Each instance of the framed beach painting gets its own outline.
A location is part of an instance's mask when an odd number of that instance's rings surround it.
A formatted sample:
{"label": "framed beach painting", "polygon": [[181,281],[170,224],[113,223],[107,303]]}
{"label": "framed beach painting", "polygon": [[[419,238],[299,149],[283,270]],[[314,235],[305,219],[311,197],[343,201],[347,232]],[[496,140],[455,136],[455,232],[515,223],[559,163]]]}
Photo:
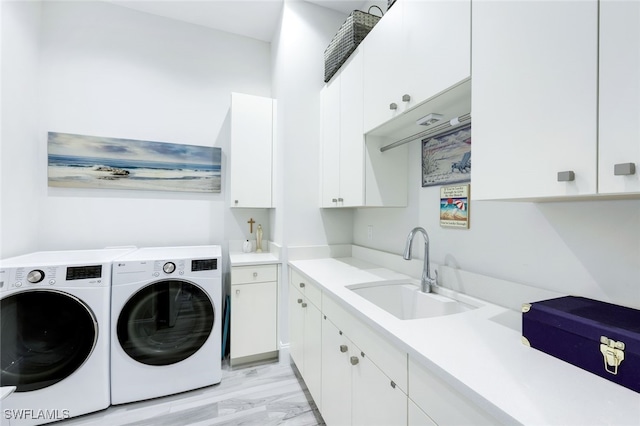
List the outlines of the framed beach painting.
{"label": "framed beach painting", "polygon": [[431,137],[422,140],[422,187],[470,182],[471,160],[471,124],[469,124],[445,133]]}
{"label": "framed beach painting", "polygon": [[127,139],[91,136],[53,132],[48,132],[48,185],[54,187],[95,188],[200,192],[221,193],[221,148]]}

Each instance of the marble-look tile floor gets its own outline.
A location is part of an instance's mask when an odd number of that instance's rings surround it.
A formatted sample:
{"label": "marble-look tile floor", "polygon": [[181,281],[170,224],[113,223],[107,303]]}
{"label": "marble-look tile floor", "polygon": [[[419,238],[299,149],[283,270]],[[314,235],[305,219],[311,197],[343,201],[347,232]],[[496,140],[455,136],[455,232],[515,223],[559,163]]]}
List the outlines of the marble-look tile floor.
{"label": "marble-look tile floor", "polygon": [[271,363],[231,369],[227,363],[223,363],[222,380],[220,384],[175,395],[110,407],[101,411],[55,423],[61,426],[86,426],[90,425],[121,426],[177,426],[240,425],[285,425],[292,426],[325,425],[319,412],[298,372],[286,356],[286,360]]}

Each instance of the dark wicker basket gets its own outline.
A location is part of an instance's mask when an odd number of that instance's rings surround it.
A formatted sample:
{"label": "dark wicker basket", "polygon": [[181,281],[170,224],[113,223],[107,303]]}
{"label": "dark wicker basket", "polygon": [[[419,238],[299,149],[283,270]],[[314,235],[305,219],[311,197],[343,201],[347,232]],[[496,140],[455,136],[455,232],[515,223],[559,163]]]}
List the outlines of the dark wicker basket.
{"label": "dark wicker basket", "polygon": [[324,52],[325,68],[324,81],[328,82],[344,63],[380,19],[382,17],[357,10],[354,10],[342,25]]}

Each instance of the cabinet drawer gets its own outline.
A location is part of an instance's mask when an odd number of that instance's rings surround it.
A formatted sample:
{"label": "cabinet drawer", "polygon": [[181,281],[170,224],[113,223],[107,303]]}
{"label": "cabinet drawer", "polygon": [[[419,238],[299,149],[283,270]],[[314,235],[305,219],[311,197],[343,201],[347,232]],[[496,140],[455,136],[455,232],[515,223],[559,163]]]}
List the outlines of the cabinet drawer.
{"label": "cabinet drawer", "polygon": [[501,423],[475,404],[465,396],[461,394],[440,378],[410,358],[409,363],[409,398],[434,421],[439,425],[459,425],[463,424],[476,425],[496,425]]}
{"label": "cabinet drawer", "polygon": [[307,299],[309,301],[315,305],[316,307],[321,308],[322,292],[318,286],[311,280],[307,279],[295,270],[291,269],[291,285],[300,291]]}
{"label": "cabinet drawer", "polygon": [[231,276],[231,284],[237,284],[263,282],[277,281],[277,265],[258,265],[256,266],[252,266],[232,267]]}

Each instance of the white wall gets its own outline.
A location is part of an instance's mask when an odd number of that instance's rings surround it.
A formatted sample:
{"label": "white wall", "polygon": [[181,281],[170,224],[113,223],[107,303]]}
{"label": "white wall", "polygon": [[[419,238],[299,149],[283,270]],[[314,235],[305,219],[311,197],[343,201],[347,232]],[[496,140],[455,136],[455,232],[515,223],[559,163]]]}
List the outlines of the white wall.
{"label": "white wall", "polygon": [[[447,229],[439,227],[439,187],[421,188],[419,142],[415,141],[410,148],[411,163],[409,177],[410,199],[407,209],[357,209],[354,219],[354,244],[401,254],[404,247],[406,236],[413,226],[422,226],[429,232],[432,262],[454,266],[470,271],[564,293],[584,296],[640,308],[640,200],[536,203],[520,202],[470,202],[470,230]],[[367,238],[367,225],[374,225],[374,235],[372,241]],[[421,248],[423,244],[419,237],[414,243]]]}
{"label": "white wall", "polygon": [[323,52],[345,19],[345,15],[326,8],[305,2],[285,0],[281,24],[272,44],[273,84],[274,95],[278,100],[277,146],[278,160],[278,172],[276,178],[278,191],[276,195],[277,210],[274,219],[274,240],[286,246],[315,245],[350,243],[352,236],[352,212],[345,210],[319,210],[319,168],[320,90],[324,84],[324,61]]}
{"label": "white wall", "polygon": [[283,263],[281,285],[279,293],[279,339],[282,344],[288,343],[288,270],[286,264],[288,257],[287,247],[350,243],[353,232],[352,226],[353,212],[349,210],[319,210],[319,172],[320,90],[324,83],[324,50],[347,16],[340,13],[305,2],[285,0],[280,26],[272,42],[273,92],[278,101],[277,139],[276,144],[277,167],[275,189],[276,208],[271,217],[274,241],[283,245],[282,256]]}
{"label": "white wall", "polygon": [[[3,241],[9,235],[3,256],[33,250],[98,248],[111,245],[166,246],[170,245],[219,244],[224,240],[249,238],[247,220],[251,216],[264,223],[269,237],[268,212],[228,211],[227,190],[220,194],[210,194],[57,188],[47,188],[47,132],[51,131],[222,147],[224,169],[228,150],[230,93],[234,91],[271,97],[270,44],[263,42],[143,13],[103,2],[63,2],[47,1],[42,6],[40,58],[35,57],[32,40],[8,40],[8,54],[3,43],[3,57],[10,54],[26,63],[24,75],[18,76],[21,89],[35,87],[37,70],[40,87],[37,103],[42,114],[38,126],[25,111],[36,110],[28,90],[16,90],[3,96],[3,111],[18,108],[22,121],[14,125],[22,134],[6,139],[3,131],[3,176],[13,178],[3,186]],[[38,27],[34,24],[26,30],[25,38],[36,38]],[[17,207],[17,194],[23,194],[26,203],[37,208]],[[19,244],[15,235],[19,235],[29,243]],[[9,201],[15,210],[8,213]]]}
{"label": "white wall", "polygon": [[1,104],[0,181],[0,258],[23,253],[32,248],[38,237],[37,223],[40,212],[40,201],[35,192],[38,181],[36,171],[38,167],[44,167],[38,156],[38,108],[37,71],[39,67],[39,50],[40,2],[24,2],[2,1],[0,5],[1,23],[1,61],[0,100]]}

